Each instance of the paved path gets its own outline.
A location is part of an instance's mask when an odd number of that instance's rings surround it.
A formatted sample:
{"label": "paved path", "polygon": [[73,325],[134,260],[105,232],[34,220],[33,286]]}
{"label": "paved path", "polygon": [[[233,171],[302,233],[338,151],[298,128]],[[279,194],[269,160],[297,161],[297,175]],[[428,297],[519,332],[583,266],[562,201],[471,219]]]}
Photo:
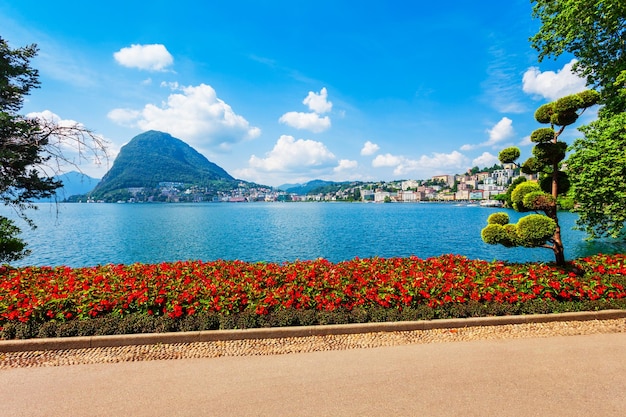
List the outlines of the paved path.
{"label": "paved path", "polygon": [[13,369],[0,371],[0,415],[7,416],[381,416],[623,416],[626,409],[626,333],[578,336],[444,343],[267,356],[231,357]]}

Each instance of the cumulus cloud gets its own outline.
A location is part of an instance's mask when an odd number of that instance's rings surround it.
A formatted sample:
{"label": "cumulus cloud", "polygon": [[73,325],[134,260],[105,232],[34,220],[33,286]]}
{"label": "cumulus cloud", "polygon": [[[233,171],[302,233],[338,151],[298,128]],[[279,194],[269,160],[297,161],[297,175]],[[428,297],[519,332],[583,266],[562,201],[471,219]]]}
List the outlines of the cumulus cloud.
{"label": "cumulus cloud", "polygon": [[307,113],[291,111],[284,114],[279,118],[279,122],[298,129],[302,129],[311,131],[315,133],[320,133],[331,127],[331,121],[328,116],[320,117],[320,114],[328,112],[332,109],[332,103],[327,100],[328,95],[326,87],[323,87],[319,94],[311,91],[308,93],[307,97],[303,100],[303,104],[307,105],[312,112]]}
{"label": "cumulus cloud", "polygon": [[496,164],[500,164],[498,157],[488,152],[484,152],[483,154],[478,157],[473,159],[472,162],[472,166],[477,166],[481,168],[494,166],[492,165]]}
{"label": "cumulus cloud", "polygon": [[530,140],[530,135],[527,136],[526,136],[519,142],[519,146],[530,146],[535,144]]}
{"label": "cumulus cloud", "polygon": [[377,144],[370,142],[372,141],[367,141],[364,145],[360,152],[361,155],[366,156],[375,155],[373,154],[377,153],[380,148]]}
{"label": "cumulus cloud", "polygon": [[343,159],[339,161],[339,164],[332,170],[336,173],[338,173],[352,170],[358,167],[358,161]]}
{"label": "cumulus cloud", "polygon": [[181,91],[169,95],[167,101],[159,106],[152,104],[147,104],[142,110],[126,109],[114,109],[108,113],[108,118],[119,124],[134,127],[138,127],[144,130],[158,130],[167,132],[192,144],[201,148],[208,146],[218,146],[222,148],[226,148],[233,143],[258,137],[261,133],[259,128],[250,126],[249,122],[243,117],[235,113],[229,105],[217,97],[215,90],[209,85],[201,84],[197,86],[179,87],[175,85],[169,86],[174,90]]}
{"label": "cumulus cloud", "polygon": [[373,168],[390,167],[394,168],[393,174],[398,176],[413,173],[417,173],[432,172],[433,170],[448,171],[454,171],[463,170],[467,167],[469,162],[466,156],[457,151],[454,151],[448,154],[442,153],[434,153],[430,156],[424,155],[417,159],[412,159],[402,156],[398,156],[390,154],[378,155],[372,162]]}
{"label": "cumulus cloud", "polygon": [[58,115],[49,110],[45,110],[41,112],[32,112],[27,114],[25,118],[32,119],[36,119],[41,120],[48,123],[52,123],[61,127],[83,127],[83,125],[76,121],[68,119],[63,119]]}
{"label": "cumulus cloud", "polygon": [[562,69],[556,72],[552,71],[541,72],[538,67],[532,67],[527,70],[523,76],[523,91],[529,94],[537,95],[550,100],[555,100],[564,96],[580,92],[586,89],[586,83],[585,79],[581,78],[572,71],[572,67],[577,60],[573,60],[564,65]]}
{"label": "cumulus cloud", "polygon": [[121,65],[126,67],[152,71],[163,71],[169,66],[173,64],[173,57],[162,44],[156,44],[144,45],[134,44],[128,47],[123,48],[113,54],[115,60]]}
{"label": "cumulus cloud", "polygon": [[512,120],[504,116],[495,126],[487,131],[489,134],[489,140],[485,144],[489,146],[499,143],[513,136],[514,132],[512,125]]}
{"label": "cumulus cloud", "polygon": [[279,122],[298,129],[310,130],[315,133],[319,133],[328,129],[331,124],[330,118],[327,116],[321,117],[316,113],[288,112],[280,117]]}
{"label": "cumulus cloud", "polygon": [[310,140],[300,139],[296,140],[293,136],[286,135],[282,135],[277,141],[273,149],[263,158],[252,155],[249,161],[249,165],[254,169],[269,172],[298,172],[306,169],[328,167],[335,164],[336,158],[334,154],[328,150],[322,142]]}
{"label": "cumulus cloud", "polygon": [[489,136],[488,140],[479,144],[466,144],[459,148],[463,151],[471,150],[480,147],[489,146],[493,146],[497,145],[502,142],[513,137],[514,133],[513,125],[512,124],[512,120],[504,116],[499,122],[494,125],[491,129],[486,129]]}
{"label": "cumulus cloud", "polygon": [[318,114],[322,114],[331,111],[332,107],[332,103],[327,100],[328,95],[326,87],[321,89],[320,94],[310,91],[307,96],[302,103],[308,106],[310,110]]}

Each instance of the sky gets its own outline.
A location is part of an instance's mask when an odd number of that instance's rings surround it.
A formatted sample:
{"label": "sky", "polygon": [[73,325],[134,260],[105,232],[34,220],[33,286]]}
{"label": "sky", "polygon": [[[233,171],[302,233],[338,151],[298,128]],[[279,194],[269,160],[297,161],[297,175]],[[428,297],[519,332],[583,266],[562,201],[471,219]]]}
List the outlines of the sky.
{"label": "sky", "polygon": [[[28,95],[20,114],[45,117],[61,123],[78,122],[108,141],[109,161],[96,165],[89,157],[79,165],[82,172],[99,179],[108,171],[121,147],[143,131],[162,130],[184,141],[236,178],[272,186],[301,183],[314,179],[334,181],[386,181],[429,178],[434,175],[462,173],[473,166],[486,167],[497,163],[498,151],[509,146],[520,146],[523,159],[531,155],[530,132],[542,126],[532,116],[539,105],[585,89],[585,82],[571,72],[572,55],[540,62],[528,39],[536,33],[541,23],[532,17],[530,0],[483,0],[478,8],[475,1],[451,0],[446,2],[349,0],[286,1],[238,0],[222,1],[81,1],[0,0],[0,35],[13,49],[35,43],[40,50],[31,65],[39,70],[41,87]],[[580,135],[573,125],[562,137],[569,143]],[[577,124],[593,120],[593,112],[587,112]]]}

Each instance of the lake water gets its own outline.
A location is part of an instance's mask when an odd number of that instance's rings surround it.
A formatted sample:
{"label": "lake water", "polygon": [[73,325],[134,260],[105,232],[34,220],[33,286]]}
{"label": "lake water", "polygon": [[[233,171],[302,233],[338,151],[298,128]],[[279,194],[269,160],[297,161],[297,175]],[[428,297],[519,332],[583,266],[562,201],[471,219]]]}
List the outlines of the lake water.
{"label": "lake water", "polygon": [[[474,259],[518,261],[553,261],[552,251],[545,249],[504,248],[483,243],[480,234],[488,216],[497,210],[491,208],[430,203],[381,204],[351,203],[207,203],[203,204],[58,204],[43,204],[29,214],[39,227],[33,230],[18,222],[33,254],[14,265],[66,265],[74,267],[113,263],[151,263],[180,260],[213,260],[217,259],[278,262],[324,258],[334,262],[356,258],[417,256],[423,258],[451,253],[463,255]],[[599,253],[626,252],[626,244],[610,241],[590,243],[584,240],[585,233],[571,230],[577,215],[563,212],[560,216],[568,259]],[[1,207],[0,214],[15,219],[9,208]],[[523,215],[506,209],[513,222]]]}

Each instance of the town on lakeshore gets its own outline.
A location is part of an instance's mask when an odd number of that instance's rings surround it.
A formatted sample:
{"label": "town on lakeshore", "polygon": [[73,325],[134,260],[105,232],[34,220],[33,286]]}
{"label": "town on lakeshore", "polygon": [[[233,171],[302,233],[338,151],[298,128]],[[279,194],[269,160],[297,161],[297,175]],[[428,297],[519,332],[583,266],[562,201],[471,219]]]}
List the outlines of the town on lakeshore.
{"label": "town on lakeshore", "polygon": [[[284,186],[277,188],[242,182],[234,189],[222,191],[211,190],[205,187],[189,186],[181,182],[160,182],[157,189],[149,190],[144,187],[132,187],[127,189],[127,198],[116,201],[120,203],[157,202],[286,202],[331,201],[393,202],[417,202],[434,201],[445,202],[454,201],[474,203],[490,206],[501,206],[500,201],[493,197],[505,193],[509,184],[521,175],[533,181],[534,176],[521,173],[519,169],[509,163],[480,170],[476,167],[461,175],[444,174],[434,176],[427,180],[407,180],[368,182],[354,181],[336,182],[317,180],[301,185]],[[104,202],[78,196],[68,200],[78,202]]]}

